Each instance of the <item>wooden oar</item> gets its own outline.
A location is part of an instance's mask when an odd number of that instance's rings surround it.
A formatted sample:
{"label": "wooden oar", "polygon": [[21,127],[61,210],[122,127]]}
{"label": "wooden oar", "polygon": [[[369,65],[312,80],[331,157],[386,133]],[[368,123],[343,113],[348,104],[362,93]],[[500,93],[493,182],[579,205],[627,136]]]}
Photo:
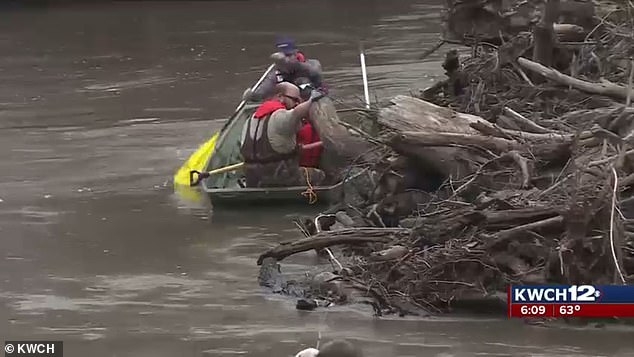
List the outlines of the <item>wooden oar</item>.
{"label": "wooden oar", "polygon": [[[202,172],[194,170],[190,171],[190,186],[196,186],[201,180],[209,177],[214,174],[218,174],[233,171],[238,169],[244,166],[244,162],[238,163],[223,167],[206,172]],[[198,175],[195,179],[194,176],[197,174]]]}
{"label": "wooden oar", "polygon": [[[202,172],[195,170],[191,170],[189,174],[190,178],[190,186],[194,186],[199,185],[200,181],[211,176],[211,175],[229,172],[236,170],[244,166],[244,162],[234,164],[230,165],[219,168],[206,172]],[[309,144],[302,145],[301,150],[313,149],[314,148],[320,147],[324,144],[320,141]],[[197,176],[195,179],[195,174]]]}

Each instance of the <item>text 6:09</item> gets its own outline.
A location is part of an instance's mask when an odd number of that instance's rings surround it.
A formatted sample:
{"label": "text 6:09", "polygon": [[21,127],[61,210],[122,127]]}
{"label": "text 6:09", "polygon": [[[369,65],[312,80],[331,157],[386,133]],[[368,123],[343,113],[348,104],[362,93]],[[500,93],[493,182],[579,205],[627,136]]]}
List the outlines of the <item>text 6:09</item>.
{"label": "text 6:09", "polygon": [[542,305],[537,306],[537,305],[528,306],[524,305],[526,306],[521,306],[520,310],[521,314],[526,315],[544,315],[546,312],[546,307]]}

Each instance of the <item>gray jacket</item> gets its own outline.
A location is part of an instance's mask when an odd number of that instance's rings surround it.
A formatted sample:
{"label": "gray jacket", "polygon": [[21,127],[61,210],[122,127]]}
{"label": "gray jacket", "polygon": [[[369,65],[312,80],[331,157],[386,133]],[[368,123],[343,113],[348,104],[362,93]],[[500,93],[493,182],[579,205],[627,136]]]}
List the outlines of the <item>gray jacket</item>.
{"label": "gray jacket", "polygon": [[322,76],[321,65],[319,61],[315,59],[309,59],[304,62],[298,62],[291,72],[287,73],[283,73],[276,69],[270,72],[260,85],[251,95],[248,99],[254,101],[260,101],[274,95],[276,84],[286,81],[287,82],[295,83],[298,78],[305,77],[309,79],[315,88],[320,88],[322,84]]}

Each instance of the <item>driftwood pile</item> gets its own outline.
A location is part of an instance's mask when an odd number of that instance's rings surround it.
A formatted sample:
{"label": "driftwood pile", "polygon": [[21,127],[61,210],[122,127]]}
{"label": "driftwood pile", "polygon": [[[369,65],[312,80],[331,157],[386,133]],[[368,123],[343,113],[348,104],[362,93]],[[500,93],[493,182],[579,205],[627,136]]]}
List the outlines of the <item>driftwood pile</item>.
{"label": "driftwood pile", "polygon": [[[634,53],[634,10],[629,4],[594,7],[592,2],[550,0],[546,3],[519,1],[504,11],[491,6],[500,2],[466,0],[449,2],[448,32],[453,40],[472,47],[472,56],[463,60],[451,50],[444,65],[449,79],[422,92],[420,98],[398,96],[376,114],[386,155],[359,165],[373,173],[368,182],[352,187],[340,204],[315,218],[300,222],[307,238],[273,248],[259,257],[279,260],[298,252],[316,249],[335,262],[336,279],[371,297],[376,312],[416,313],[420,311],[447,311],[466,302],[477,302],[475,310],[482,309],[487,299],[503,301],[509,284],[634,284],[634,109],[631,105],[634,66],[629,56]],[[465,24],[465,18],[486,23],[488,27]],[[312,297],[332,298],[331,294],[314,293]],[[332,254],[334,246],[344,247]],[[482,33],[468,32],[477,27]]]}

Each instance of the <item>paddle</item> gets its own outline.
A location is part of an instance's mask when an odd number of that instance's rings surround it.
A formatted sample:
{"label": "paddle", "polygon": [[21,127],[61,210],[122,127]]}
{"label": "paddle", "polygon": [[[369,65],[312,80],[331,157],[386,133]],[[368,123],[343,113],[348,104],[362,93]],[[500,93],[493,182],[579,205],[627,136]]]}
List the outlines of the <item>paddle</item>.
{"label": "paddle", "polygon": [[[197,151],[193,153],[185,163],[177,172],[174,177],[174,184],[185,186],[191,183],[191,171],[198,171],[204,168],[212,157],[220,132],[216,132],[209,140],[199,147]],[[254,85],[250,90],[254,91],[258,88],[274,67],[274,64],[271,64],[262,76]],[[243,108],[247,101],[243,99],[237,107],[231,118],[232,118]]]}
{"label": "paddle", "polygon": [[[198,185],[202,180],[211,176],[211,175],[229,172],[236,170],[244,166],[244,162],[234,164],[230,165],[219,168],[206,172],[202,172],[195,170],[191,170],[189,173],[189,185],[194,186]],[[320,141],[309,144],[301,145],[301,150],[313,149],[314,148],[320,147],[324,144]]]}
{"label": "paddle", "polygon": [[[238,169],[245,165],[243,161],[239,163],[233,164],[206,172],[201,172],[194,170],[190,171],[189,181],[191,186],[196,186],[201,180],[209,177],[214,174],[218,174],[233,171]],[[193,178],[196,174],[198,175],[196,179]]]}

